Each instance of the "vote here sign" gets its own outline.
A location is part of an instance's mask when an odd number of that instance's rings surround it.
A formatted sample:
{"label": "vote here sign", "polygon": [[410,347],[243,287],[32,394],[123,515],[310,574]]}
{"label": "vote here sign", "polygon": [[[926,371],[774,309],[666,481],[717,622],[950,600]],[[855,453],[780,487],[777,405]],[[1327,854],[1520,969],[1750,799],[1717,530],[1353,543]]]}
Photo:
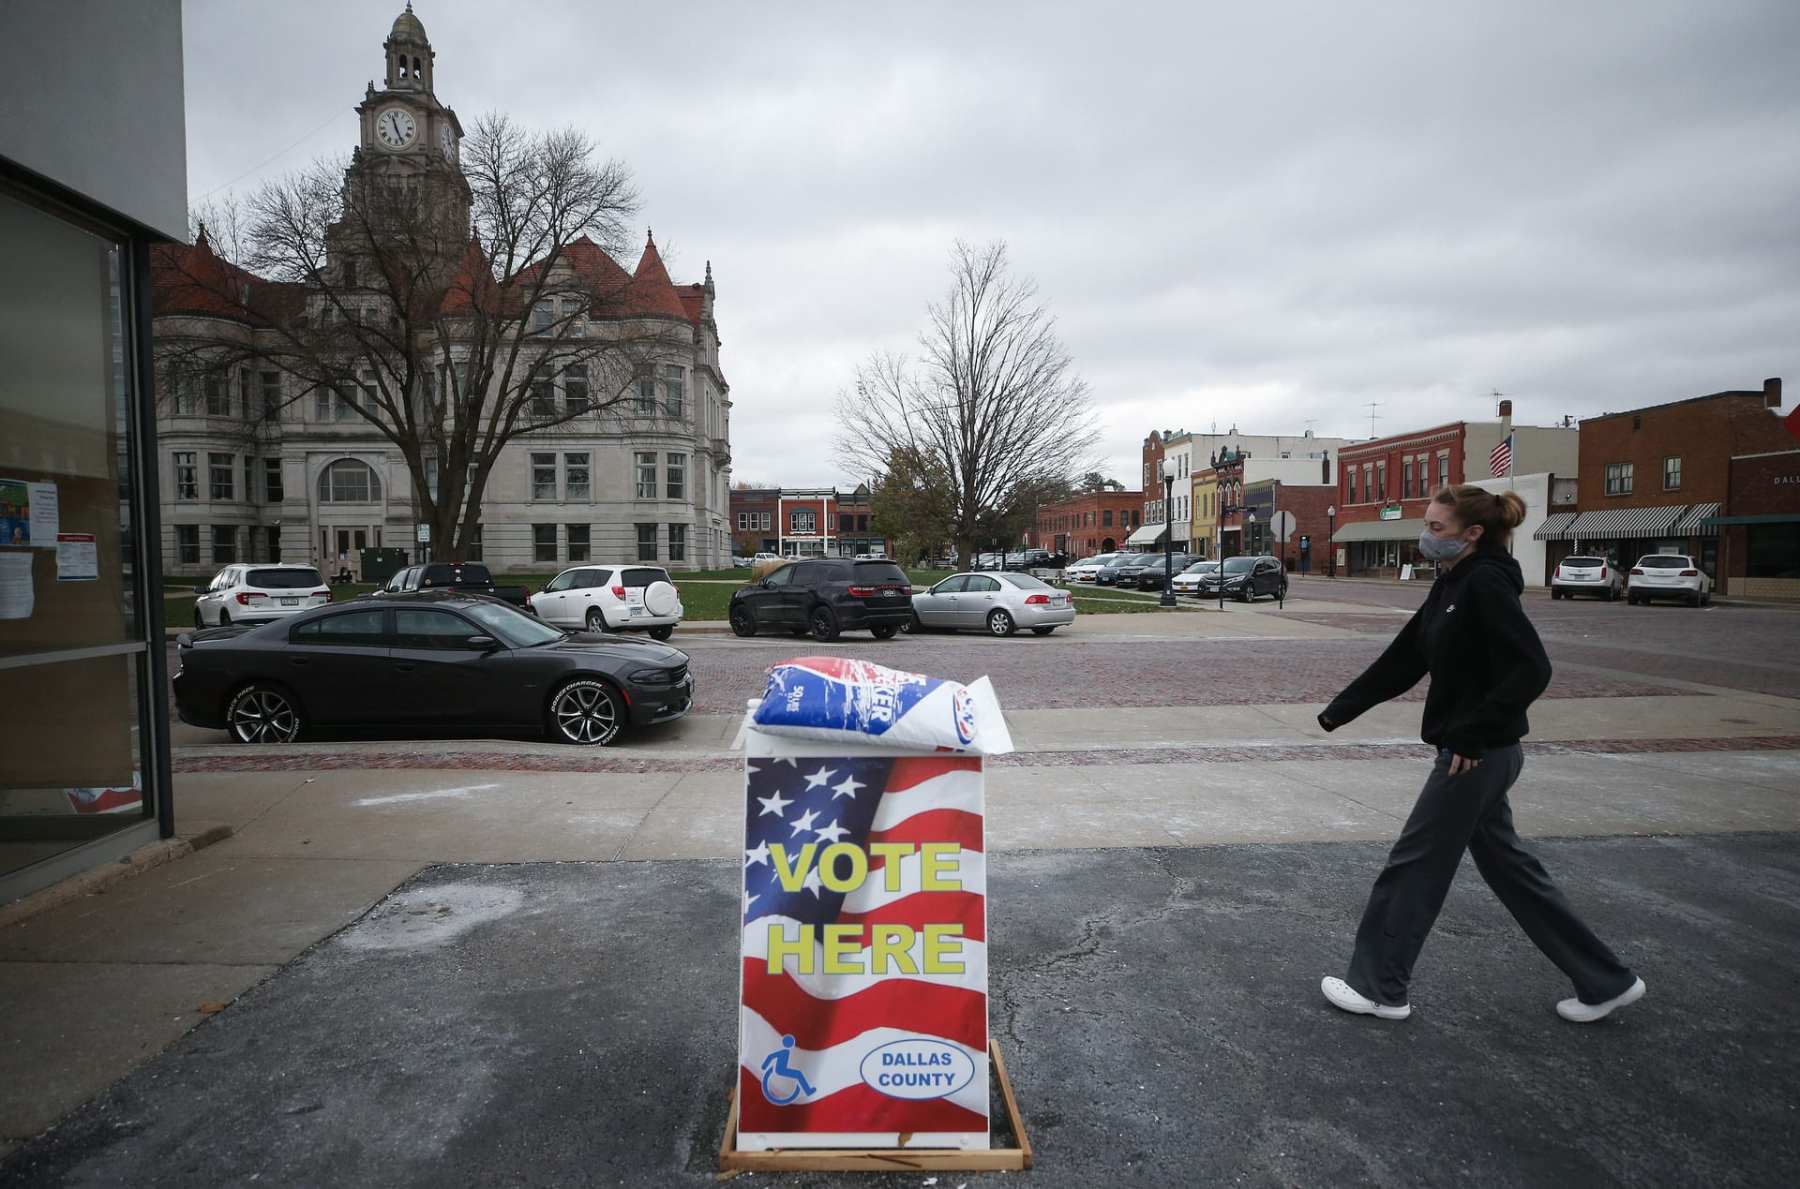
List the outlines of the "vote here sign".
{"label": "vote here sign", "polygon": [[746,738],[745,850],[743,855],[738,1149],[816,1147],[987,1148],[989,1108],[983,757],[972,755],[893,755],[846,744],[812,744],[748,732]]}

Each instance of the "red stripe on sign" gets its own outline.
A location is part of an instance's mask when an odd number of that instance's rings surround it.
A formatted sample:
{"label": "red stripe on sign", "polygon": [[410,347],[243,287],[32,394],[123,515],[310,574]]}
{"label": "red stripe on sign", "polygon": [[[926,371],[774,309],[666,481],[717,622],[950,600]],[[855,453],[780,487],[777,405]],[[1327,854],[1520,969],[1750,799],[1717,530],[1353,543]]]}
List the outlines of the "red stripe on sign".
{"label": "red stripe on sign", "polygon": [[[985,942],[985,921],[984,898],[980,894],[961,891],[927,891],[915,893],[865,913],[841,913],[836,923],[870,926],[880,924],[905,924],[920,932],[926,924],[960,924],[964,927],[963,938]],[[866,947],[871,941],[866,927],[861,937],[861,945]]]}
{"label": "red stripe on sign", "polygon": [[903,757],[894,761],[885,792],[889,795],[906,791],[936,777],[953,772],[979,772],[981,763],[978,757],[958,756],[934,757]]}
{"label": "red stripe on sign", "polygon": [[758,1076],[740,1066],[739,1127],[743,1132],[987,1132],[988,1118],[943,1099],[913,1101],[891,1098],[859,1082],[818,1101],[778,1106],[764,1098]]}
{"label": "red stripe on sign", "polygon": [[900,978],[884,981],[839,1001],[815,999],[787,973],[770,974],[761,959],[744,960],[742,1003],[775,1027],[796,1037],[798,1047],[816,1052],[849,1041],[872,1029],[885,1027],[942,1038],[980,1051],[987,1043],[987,997],[979,991],[927,984]]}
{"label": "red stripe on sign", "polygon": [[[868,840],[870,845],[877,843],[911,843],[915,845],[930,842],[956,843],[966,850],[979,852],[984,849],[984,822],[982,816],[955,809],[935,809],[918,813],[888,829],[871,833]],[[870,854],[870,869],[875,870],[885,865],[886,857]]]}

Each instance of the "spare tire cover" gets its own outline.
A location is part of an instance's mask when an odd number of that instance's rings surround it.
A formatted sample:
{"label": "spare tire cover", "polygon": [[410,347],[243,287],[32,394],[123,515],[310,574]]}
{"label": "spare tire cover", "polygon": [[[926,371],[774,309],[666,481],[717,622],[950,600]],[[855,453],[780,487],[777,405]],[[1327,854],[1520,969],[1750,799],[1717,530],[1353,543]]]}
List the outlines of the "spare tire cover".
{"label": "spare tire cover", "polygon": [[667,616],[676,615],[681,608],[677,589],[670,582],[658,581],[650,584],[645,590],[644,605],[652,616]]}

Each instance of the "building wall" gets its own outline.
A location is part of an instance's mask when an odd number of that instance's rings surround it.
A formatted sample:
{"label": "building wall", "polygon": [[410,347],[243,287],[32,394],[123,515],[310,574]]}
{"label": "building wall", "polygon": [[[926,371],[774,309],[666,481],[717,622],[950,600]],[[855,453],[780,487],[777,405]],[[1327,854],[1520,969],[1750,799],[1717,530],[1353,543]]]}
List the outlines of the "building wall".
{"label": "building wall", "polygon": [[1509,478],[1494,478],[1473,480],[1474,485],[1491,492],[1516,491],[1526,503],[1526,520],[1514,531],[1510,551],[1519,564],[1527,586],[1545,586],[1549,584],[1551,567],[1549,543],[1533,539],[1536,531],[1543,523],[1552,510],[1551,495],[1553,476],[1547,473],[1517,474]]}
{"label": "building wall", "polygon": [[1141,453],[1141,488],[1140,497],[1143,523],[1160,523],[1164,519],[1163,506],[1165,495],[1165,486],[1160,473],[1160,465],[1165,454],[1166,440],[1172,436],[1165,431],[1153,431],[1144,441]]}
{"label": "building wall", "polygon": [[1041,508],[1029,542],[1039,547],[1068,553],[1078,559],[1099,553],[1121,550],[1129,533],[1143,523],[1144,492],[1139,491],[1088,493]]}
{"label": "building wall", "polygon": [[1189,548],[1191,552],[1210,559],[1216,546],[1218,507],[1218,476],[1215,468],[1209,466],[1192,474],[1190,482],[1190,496],[1192,512],[1190,518]]}
{"label": "building wall", "polygon": [[[1730,463],[1733,456],[1788,448],[1794,442],[1771,413],[1765,392],[1731,391],[1582,421],[1579,457],[1579,504],[1583,511],[1609,507],[1653,507],[1679,503],[1726,502],[1730,492]],[[1625,462],[1633,465],[1633,490],[1628,494],[1606,494],[1607,466]],[[1665,458],[1681,459],[1681,485],[1667,490],[1661,478]],[[1778,381],[1772,393],[1779,404]]]}
{"label": "building wall", "polygon": [[776,552],[778,543],[775,519],[779,488],[733,488],[729,495],[729,512],[733,536],[733,552],[740,556],[753,556],[758,552]]}

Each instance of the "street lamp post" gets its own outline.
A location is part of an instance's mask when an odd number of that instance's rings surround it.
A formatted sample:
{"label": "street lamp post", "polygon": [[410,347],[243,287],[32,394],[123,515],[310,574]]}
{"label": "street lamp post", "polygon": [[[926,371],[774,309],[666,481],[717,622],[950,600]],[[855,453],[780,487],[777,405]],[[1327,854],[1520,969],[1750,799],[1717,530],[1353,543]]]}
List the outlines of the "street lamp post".
{"label": "street lamp post", "polygon": [[[1246,548],[1246,556],[1258,556],[1249,544],[1254,541],[1255,527],[1257,522],[1254,510],[1246,510],[1243,517]],[[1256,566],[1254,561],[1245,573],[1245,578],[1248,588],[1248,597],[1245,601],[1254,601],[1255,593],[1253,580]]]}
{"label": "street lamp post", "polygon": [[1328,523],[1328,577],[1335,580],[1335,517],[1336,509],[1334,504],[1327,507]]}
{"label": "street lamp post", "polygon": [[1170,459],[1165,458],[1161,462],[1161,472],[1165,487],[1164,515],[1165,533],[1165,582],[1159,605],[1166,608],[1176,607],[1172,586],[1172,487],[1174,476],[1174,468]]}

